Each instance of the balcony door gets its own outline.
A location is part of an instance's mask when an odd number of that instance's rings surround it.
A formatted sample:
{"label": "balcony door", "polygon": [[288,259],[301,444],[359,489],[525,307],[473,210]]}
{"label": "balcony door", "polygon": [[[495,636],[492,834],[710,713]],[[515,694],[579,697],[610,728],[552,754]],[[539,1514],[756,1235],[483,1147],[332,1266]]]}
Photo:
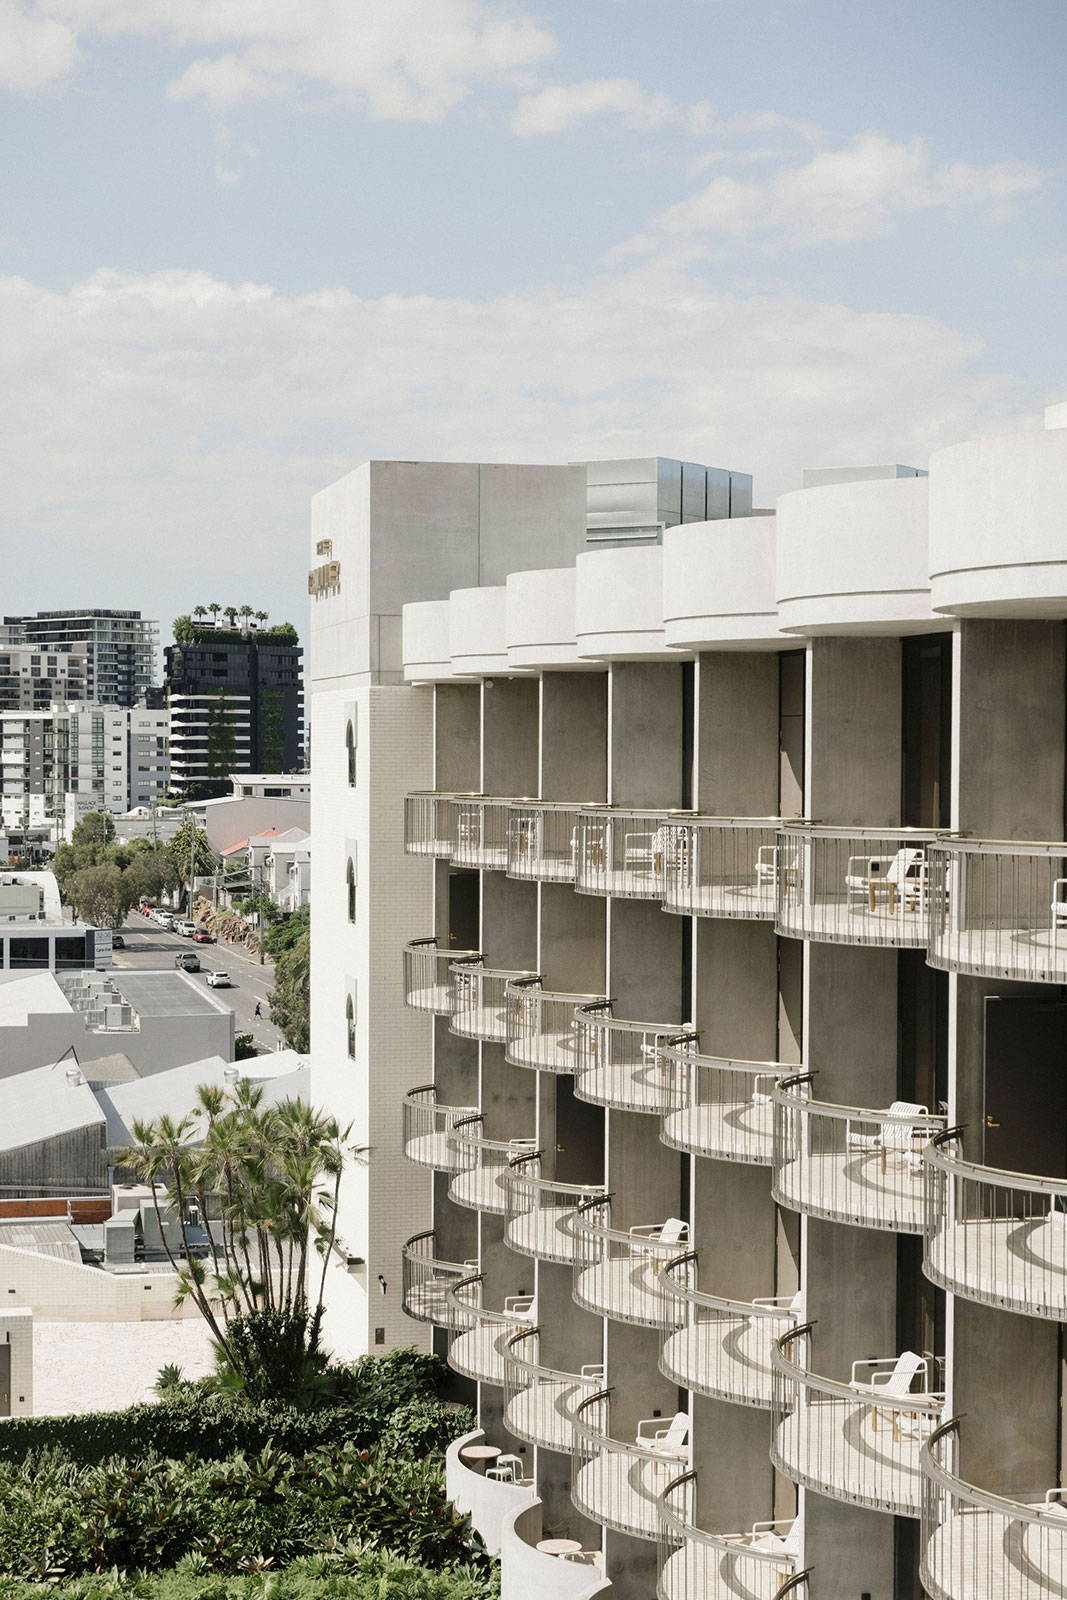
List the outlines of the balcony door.
{"label": "balcony door", "polygon": [[983,1127],[985,1165],[1008,1171],[1057,1178],[1067,1176],[1067,1004],[1032,996],[1020,997],[987,996],[985,1006],[985,1057]]}

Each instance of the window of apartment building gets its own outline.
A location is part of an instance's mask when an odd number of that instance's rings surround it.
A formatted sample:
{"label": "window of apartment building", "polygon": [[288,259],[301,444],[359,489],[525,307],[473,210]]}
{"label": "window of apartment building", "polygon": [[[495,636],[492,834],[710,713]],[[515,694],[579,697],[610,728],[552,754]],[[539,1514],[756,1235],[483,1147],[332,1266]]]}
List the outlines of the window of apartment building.
{"label": "window of apartment building", "polygon": [[354,1060],[356,1053],[355,1004],[353,995],[349,994],[346,998],[345,1006],[346,1026],[346,1043],[348,1059]]}

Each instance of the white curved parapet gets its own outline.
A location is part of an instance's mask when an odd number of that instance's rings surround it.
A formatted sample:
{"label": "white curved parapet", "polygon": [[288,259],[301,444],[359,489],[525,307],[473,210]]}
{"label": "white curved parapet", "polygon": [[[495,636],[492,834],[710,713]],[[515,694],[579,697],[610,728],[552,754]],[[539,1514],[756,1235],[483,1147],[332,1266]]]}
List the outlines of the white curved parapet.
{"label": "white curved parapet", "polygon": [[453,677],[449,638],[449,601],[410,602],[402,607],[402,655],[405,679],[409,682],[428,682],[448,680]]}
{"label": "white curved parapet", "polygon": [[532,1487],[488,1478],[467,1465],[462,1458],[462,1452],[473,1445],[485,1443],[484,1430],[475,1430],[455,1440],[447,1447],[445,1460],[446,1492],[456,1508],[467,1515],[491,1554],[500,1552],[505,1521],[513,1514],[525,1510],[537,1501]]}
{"label": "white curved parapet", "polygon": [[1061,407],[1051,407],[1053,425],[1042,431],[983,439],[943,448],[932,456],[930,470],[930,565],[932,602],[937,611],[960,615],[1045,618],[1067,617],[1067,428],[1058,419]]}
{"label": "white curved parapet", "polygon": [[508,661],[505,643],[505,585],[453,590],[450,597],[450,653],[454,673],[490,674],[507,672]]}
{"label": "white curved parapet", "polygon": [[685,524],[666,530],[663,539],[663,622],[667,645],[690,649],[783,649],[793,645],[779,630],[775,585],[776,518],[772,515]]}
{"label": "white curved parapet", "polygon": [[932,631],[947,624],[931,610],[927,560],[929,479],[909,476],[826,484],[788,493],[779,498],[777,510],[777,597],[779,626],[793,635],[900,634]]}
{"label": "white curved parapet", "polygon": [[542,1535],[542,1506],[539,1499],[532,1504],[506,1515],[501,1526],[501,1600],[592,1600],[596,1597],[612,1595],[616,1592],[601,1570],[590,1561],[573,1561],[539,1551],[536,1546]]}
{"label": "white curved parapet", "polygon": [[578,651],[582,657],[618,660],[666,659],[672,655],[665,638],[662,611],[663,547],[657,545],[634,548],[613,548],[579,555],[576,562],[575,622]]}
{"label": "white curved parapet", "polygon": [[566,668],[570,670],[588,668],[591,664],[579,657],[575,629],[576,580],[575,567],[513,572],[507,578],[505,632],[508,661],[512,668],[527,669]]}

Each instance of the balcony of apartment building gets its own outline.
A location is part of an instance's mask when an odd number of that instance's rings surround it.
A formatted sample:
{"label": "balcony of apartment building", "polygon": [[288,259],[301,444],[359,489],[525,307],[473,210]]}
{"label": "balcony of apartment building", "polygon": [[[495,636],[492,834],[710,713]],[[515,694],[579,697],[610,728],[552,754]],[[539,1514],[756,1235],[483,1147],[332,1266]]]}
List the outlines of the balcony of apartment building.
{"label": "balcony of apartment building", "polygon": [[434,936],[410,940],[403,948],[403,988],[405,1004],[412,1009],[438,1015],[451,1016],[453,1004],[452,964],[456,962],[475,962],[481,959],[480,952],[459,950],[444,944]]}
{"label": "balcony of apartment building", "polygon": [[1067,1488],[1058,1485],[1014,1499],[991,1493],[961,1479],[958,1468],[960,1419],[952,1419],[936,1430],[921,1451],[924,1480],[920,1574],[925,1593],[933,1600],[1028,1600],[1067,1594]]}
{"label": "balcony of apartment building", "polygon": [[580,1307],[616,1321],[668,1331],[684,1319],[685,1305],[668,1288],[662,1275],[668,1262],[686,1251],[689,1232],[688,1223],[676,1217],[622,1229],[611,1227],[612,1197],[603,1194],[577,1207],[569,1223],[578,1246],[572,1297]]}
{"label": "balcony of apartment building", "polygon": [[453,961],[451,969],[451,1031],[460,1036],[487,1042],[506,1043],[508,1032],[508,1009],[513,1002],[509,994],[511,980],[537,977],[534,973],[486,967],[482,956],[466,956]]}
{"label": "balcony of apartment building", "polygon": [[605,807],[582,807],[577,814],[575,888],[581,893],[622,898],[661,899],[664,875],[668,868],[668,822],[678,814],[660,810],[642,810]]}
{"label": "balcony of apartment building", "polygon": [[541,976],[512,979],[509,987],[506,1014],[506,1058],[511,1063],[557,1074],[573,1074],[576,1064],[577,1038],[574,1025],[577,1006],[607,1005],[606,997],[588,994],[574,994],[543,990]]}
{"label": "balcony of apartment building", "polygon": [[935,967],[967,974],[1042,983],[1067,984],[1067,842],[1021,843],[982,840],[945,840],[930,849],[930,880],[931,902],[928,960]]}
{"label": "balcony of apartment building", "polygon": [[604,1577],[604,1557],[600,1550],[582,1550],[580,1541],[570,1538],[543,1538],[542,1505],[539,1500],[506,1515],[501,1524],[500,1553],[500,1584],[503,1600],[590,1600],[613,1593],[613,1585]]}
{"label": "balcony of apartment building", "polygon": [[603,1194],[603,1186],[562,1183],[542,1175],[543,1153],[535,1151],[512,1157],[503,1181],[505,1200],[505,1242],[516,1252],[542,1260],[572,1265],[580,1258],[580,1244],[570,1224],[578,1208]]}
{"label": "balcony of apartment building", "polygon": [[476,1381],[504,1387],[504,1344],[508,1335],[518,1329],[533,1324],[536,1318],[536,1303],[533,1295],[521,1294],[505,1297],[501,1311],[483,1306],[483,1279],[481,1273],[468,1271],[467,1275],[451,1284],[447,1292],[453,1336],[449,1348],[448,1361],[453,1370]]}
{"label": "balcony of apartment building", "polygon": [[466,1315],[449,1298],[450,1290],[477,1270],[477,1262],[453,1262],[437,1258],[435,1230],[427,1230],[411,1237],[404,1245],[402,1251],[402,1304],[404,1312],[413,1320],[455,1330],[469,1327]]}
{"label": "balcony of apartment building", "polygon": [[659,1503],[670,1482],[690,1465],[689,1416],[681,1411],[672,1419],[660,1416],[641,1420],[627,1437],[618,1437],[611,1420],[612,1389],[606,1388],[579,1402],[574,1411],[574,1445],[571,1496],[577,1510],[605,1527],[653,1542],[659,1538]]}
{"label": "balcony of apartment building", "polygon": [[454,799],[454,837],[451,859],[455,866],[476,869],[505,871],[508,864],[509,809],[511,802],[508,798],[464,797]]}
{"label": "balcony of apartment building", "polygon": [[505,1216],[507,1209],[507,1182],[511,1162],[517,1157],[536,1151],[536,1140],[520,1138],[507,1140],[491,1139],[484,1136],[484,1116],[475,1112],[455,1121],[449,1135],[457,1162],[449,1187],[449,1198],[465,1208]]}
{"label": "balcony of apartment building", "polygon": [[574,882],[577,848],[578,806],[572,803],[540,801],[523,801],[509,806],[506,870],[509,877],[540,882]]}
{"label": "balcony of apartment building", "polygon": [[610,1108],[664,1115],[676,1105],[683,1071],[677,1061],[677,1050],[695,1049],[700,1035],[689,1025],[630,1021],[614,1017],[610,1000],[579,1005],[573,1018],[576,1041],[575,1094],[581,1099]]}
{"label": "balcony of apartment building", "polygon": [[451,857],[455,842],[455,810],[453,802],[458,797],[452,793],[441,791],[417,791],[406,794],[404,804],[404,849],[407,854],[446,859]]}
{"label": "balcony of apartment building", "polygon": [[571,1454],[575,1445],[574,1412],[580,1403],[604,1387],[604,1368],[602,1364],[583,1365],[578,1372],[560,1371],[544,1365],[540,1359],[541,1328],[528,1326],[516,1328],[502,1337],[505,1400],[504,1423],[511,1433],[524,1441],[565,1454]]}
{"label": "balcony of apartment building", "polygon": [[709,1533],[697,1526],[695,1508],[697,1473],[689,1471],[672,1478],[660,1496],[658,1541],[660,1561],[656,1600],[775,1600],[796,1576],[801,1544],[799,1524],[792,1519],[756,1522],[743,1533]]}
{"label": "balcony of apartment building", "polygon": [[1067,1179],[1008,1172],[963,1160],[960,1147],[961,1129],[953,1128],[938,1135],[925,1152],[926,1192],[926,1230],[924,1273],[939,1286],[974,1301],[1054,1322],[1067,1322]]}
{"label": "balcony of apartment building", "polygon": [[783,824],[778,836],[775,870],[778,932],[793,938],[866,946],[925,947],[928,941],[931,900],[930,850],[938,832],[911,828],[885,829],[828,827],[812,823]]}
{"label": "balcony of apartment building", "polygon": [[437,1171],[454,1174],[464,1169],[468,1159],[466,1151],[457,1147],[452,1135],[456,1123],[466,1121],[477,1114],[477,1106],[445,1106],[438,1102],[436,1086],[429,1084],[407,1091],[403,1103],[403,1146],[406,1157],[416,1164]]}
{"label": "balcony of apartment building", "polygon": [[690,1049],[689,1045],[663,1047],[661,1054],[673,1075],[672,1106],[664,1115],[661,1138],[668,1147],[713,1159],[748,1164],[771,1165],[773,1156],[773,1090],[781,1080],[796,1073],[796,1066],[773,1062],[753,1062],[703,1055]]}
{"label": "balcony of apartment building", "polygon": [[772,1194],[777,1202],[793,1211],[842,1223],[901,1233],[922,1233],[926,1226],[926,1209],[923,1152],[930,1140],[945,1129],[945,1116],[929,1114],[925,1106],[898,1101],[885,1108],[863,1108],[823,1103],[810,1098],[813,1074],[797,1074],[781,1079],[772,1091],[774,1118]]}
{"label": "balcony of apartment building", "polygon": [[537,1504],[534,1486],[522,1461],[489,1444],[484,1430],[476,1429],[452,1441],[445,1453],[446,1492],[457,1509],[468,1516],[491,1554],[501,1550],[506,1526],[514,1516]]}
{"label": "balcony of apartment building", "polygon": [[938,1386],[937,1362],[909,1351],[884,1358],[864,1358],[853,1363],[848,1383],[827,1379],[810,1371],[810,1323],[785,1333],[773,1344],[771,1360],[773,1389],[771,1461],[795,1483],[851,1504],[908,1517],[919,1517],[922,1497],[921,1450],[940,1422],[945,1397]]}
{"label": "balcony of apartment building", "polygon": [[663,909],[680,915],[751,920],[773,920],[776,915],[779,853],[778,834],[781,824],[778,818],[723,818],[699,816],[665,823],[661,889]]}
{"label": "balcony of apartment building", "polygon": [[770,1409],[772,1402],[771,1350],[774,1342],[799,1324],[799,1296],[761,1298],[750,1302],[722,1298],[701,1290],[698,1283],[699,1253],[689,1252],[662,1264],[658,1283],[677,1303],[676,1325],[664,1341],[659,1358],[659,1371],[682,1387],[702,1395],[745,1406]]}

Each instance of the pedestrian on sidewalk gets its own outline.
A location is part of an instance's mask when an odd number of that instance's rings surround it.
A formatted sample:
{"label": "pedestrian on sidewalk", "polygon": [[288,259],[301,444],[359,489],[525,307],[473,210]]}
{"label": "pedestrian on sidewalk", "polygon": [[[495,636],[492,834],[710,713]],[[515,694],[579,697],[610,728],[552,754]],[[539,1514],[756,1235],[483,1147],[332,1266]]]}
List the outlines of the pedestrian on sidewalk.
{"label": "pedestrian on sidewalk", "polygon": [[262,1014],[262,1008],[261,1003],[257,1000],[255,1007],[254,1016],[257,1019],[261,1018]]}

